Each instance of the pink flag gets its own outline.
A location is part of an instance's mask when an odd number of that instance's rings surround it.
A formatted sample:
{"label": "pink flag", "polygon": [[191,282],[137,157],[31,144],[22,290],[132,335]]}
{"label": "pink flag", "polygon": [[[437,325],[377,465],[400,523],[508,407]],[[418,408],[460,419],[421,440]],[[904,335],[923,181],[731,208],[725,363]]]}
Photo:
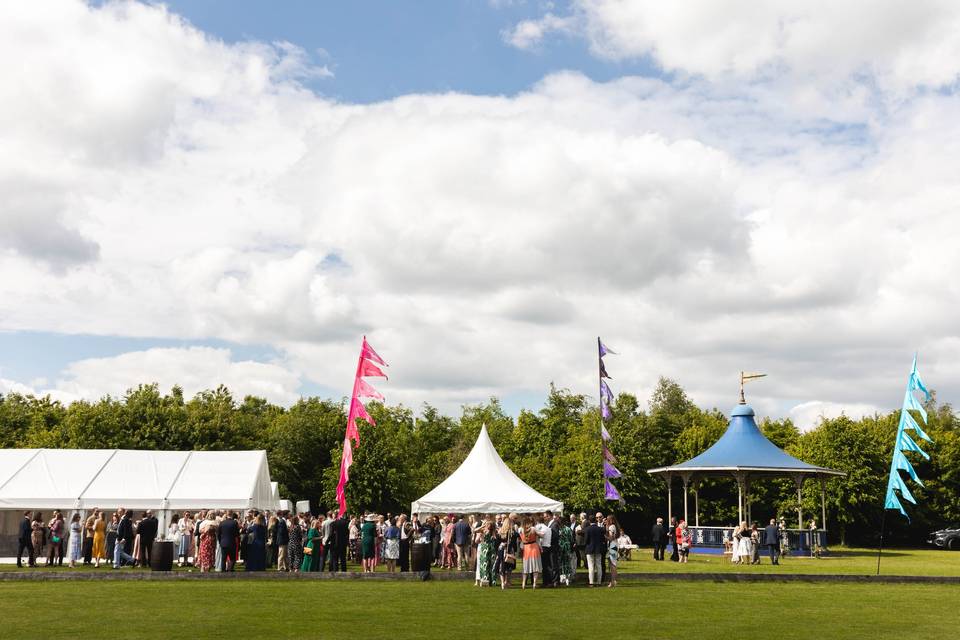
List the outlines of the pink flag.
{"label": "pink flag", "polygon": [[341,460],[341,467],[338,485],[336,491],[336,496],[339,507],[339,515],[342,516],[346,511],[346,505],[345,488],[349,478],[349,468],[352,464],[352,449],[349,438],[345,438],[343,452]]}
{"label": "pink flag", "polygon": [[373,418],[369,415],[364,406],[359,400],[355,398],[352,402],[354,403],[354,414],[356,418],[362,419],[369,423],[372,426],[377,425]]}
{"label": "pink flag", "polygon": [[361,378],[358,381],[358,386],[357,397],[362,397],[373,398],[384,402],[384,396],[368,383]]}
{"label": "pink flag", "polygon": [[382,377],[387,378],[386,374],[374,364],[367,360],[363,360],[360,369],[359,377]]}
{"label": "pink flag", "polygon": [[376,352],[369,344],[364,336],[362,348],[361,357],[371,360],[383,366],[388,366],[387,364]]}

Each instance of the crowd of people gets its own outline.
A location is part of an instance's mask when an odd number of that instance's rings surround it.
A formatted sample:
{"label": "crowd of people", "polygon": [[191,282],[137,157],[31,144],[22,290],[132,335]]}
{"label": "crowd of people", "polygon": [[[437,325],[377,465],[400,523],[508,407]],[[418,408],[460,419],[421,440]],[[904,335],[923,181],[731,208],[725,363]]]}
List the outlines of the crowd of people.
{"label": "crowd of people", "polygon": [[25,553],[28,566],[40,566],[37,560],[46,558],[45,567],[61,565],[66,557],[69,566],[83,565],[121,567],[150,566],[155,540],[173,542],[178,566],[193,566],[202,571],[233,571],[240,561],[246,571],[276,570],[293,572],[346,571],[348,561],[360,563],[364,572],[375,572],[382,564],[387,572],[410,571],[413,545],[419,543],[431,567],[474,571],[476,585],[510,587],[515,572],[521,575],[521,588],[570,586],[579,567],[587,568],[588,584],[615,586],[622,531],[613,515],[588,518],[586,512],[566,518],[548,511],[541,514],[524,514],[420,516],[366,514],[352,517],[336,517],[333,512],[314,516],[308,513],[262,513],[252,509],[242,516],[226,509],[173,514],[166,531],[160,531],[157,518],[150,509],[137,514],[122,508],[110,513],[95,508],[85,519],[78,513],[73,514],[68,525],[59,509],[47,521],[41,512],[25,512],[20,526],[18,566],[22,566]]}

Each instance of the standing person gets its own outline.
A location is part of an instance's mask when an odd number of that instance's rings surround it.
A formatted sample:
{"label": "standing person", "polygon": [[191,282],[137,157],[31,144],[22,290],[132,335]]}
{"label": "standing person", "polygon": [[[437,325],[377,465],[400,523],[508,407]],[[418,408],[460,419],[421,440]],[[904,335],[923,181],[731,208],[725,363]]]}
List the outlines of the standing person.
{"label": "standing person", "polygon": [[[581,513],[579,519],[571,525],[573,529],[574,535],[576,554],[576,569],[586,566],[585,541],[586,513]],[[571,520],[575,517],[571,513]]]}
{"label": "standing person", "polygon": [[221,553],[223,560],[223,570],[229,572],[233,571],[237,558],[239,538],[239,526],[236,520],[236,514],[232,512],[225,514],[225,515],[219,526],[219,530],[218,534]]}
{"label": "standing person", "polygon": [[208,510],[204,518],[199,524],[199,531],[200,533],[197,545],[197,554],[196,563],[199,567],[201,572],[210,572],[215,568],[216,548],[218,547],[217,540],[217,525],[213,510]]}
{"label": "standing person", "polygon": [[731,541],[731,564],[741,564],[740,549],[740,542],[742,534],[740,525],[737,525],[732,532]]}
{"label": "standing person", "polygon": [[349,523],[348,532],[349,530],[349,553],[351,561],[361,561],[360,554],[359,540],[360,540],[360,523],[357,517],[351,517]]}
{"label": "standing person", "polygon": [[750,532],[746,521],[742,521],[738,528],[739,532],[738,537],[735,535],[739,564],[745,564],[749,562],[752,554],[750,539]]}
{"label": "standing person", "polygon": [[789,533],[785,519],[782,515],[779,521],[779,526],[781,533],[780,556],[788,556],[790,552],[790,546]]}
{"label": "standing person", "polygon": [[267,530],[263,513],[259,513],[254,516],[253,522],[247,527],[247,535],[248,539],[246,547],[246,556],[244,562],[245,571],[264,571],[266,568],[266,540]]}
{"label": "standing person", "polygon": [[107,560],[112,566],[114,559],[114,554],[117,538],[117,531],[120,519],[119,511],[115,511],[111,516],[110,520],[106,526],[106,552],[105,556]]}
{"label": "standing person", "polygon": [[93,551],[93,533],[94,523],[99,509],[95,508],[83,522],[82,547],[83,565],[89,565],[92,563]]}
{"label": "standing person", "polygon": [[64,522],[59,511],[54,511],[53,519],[48,523],[49,537],[49,548],[46,566],[52,566],[56,565],[58,560],[62,565],[62,550],[63,538],[65,531]]}
{"label": "standing person", "polygon": [[545,521],[548,516],[548,512],[541,516],[536,516],[536,523],[534,527],[539,537],[539,543],[541,555],[542,572],[543,576],[542,584],[546,587],[553,586],[554,572],[552,549],[552,530]]}
{"label": "standing person", "polygon": [[566,522],[558,517],[560,526],[557,533],[557,548],[559,565],[560,583],[570,586],[572,580],[575,579],[575,562],[572,551],[575,546],[573,532]]}
{"label": "standing person", "polygon": [[[549,559],[550,574],[549,586],[554,587],[558,587],[560,583],[561,569],[559,555],[559,517],[548,510],[544,513],[544,521],[550,533],[550,545],[543,551]],[[548,583],[545,577],[544,584]]]}
{"label": "standing person", "polygon": [[618,540],[620,536],[620,529],[615,517],[611,514],[605,519],[606,538],[608,549],[607,553],[608,557],[610,581],[608,587],[617,587],[617,567],[619,556]]}
{"label": "standing person", "polygon": [[298,573],[303,560],[303,530],[300,525],[298,515],[292,515],[288,523],[288,534],[287,563],[291,572]]}
{"label": "standing person", "polygon": [[74,513],[69,527],[70,533],[68,552],[69,564],[70,567],[75,567],[77,562],[81,560],[84,531],[84,525],[81,521],[81,517],[79,513]]}
{"label": "standing person", "polygon": [[760,551],[761,539],[757,524],[755,521],[752,525],[750,534],[751,548],[751,565],[760,565]]}
{"label": "standing person", "polygon": [[523,544],[523,564],[522,589],[525,589],[528,574],[532,576],[532,588],[536,589],[537,578],[542,571],[541,548],[539,543],[540,537],[535,527],[532,519],[528,518],[523,522],[523,533],[521,537]]}
{"label": "standing person", "polygon": [[602,581],[602,555],[604,551],[605,533],[599,522],[594,522],[587,523],[585,535],[585,548],[588,572],[588,582],[590,586],[598,586]]}
{"label": "standing person", "polygon": [[286,517],[283,513],[279,513],[276,519],[276,525],[274,541],[276,548],[277,559],[276,562],[277,571],[288,571],[289,567],[287,560],[287,550],[290,538]]}
{"label": "standing person", "polygon": [[46,544],[47,536],[47,529],[44,524],[43,517],[41,512],[35,512],[31,524],[31,541],[33,548],[33,566],[36,566],[36,559],[44,555],[44,548]]}
{"label": "standing person", "polygon": [[193,546],[195,523],[193,518],[189,511],[185,511],[180,519],[176,522],[177,530],[179,534],[179,542],[177,554],[179,566],[189,565],[189,562]]}
{"label": "standing person", "polygon": [[330,571],[335,571],[346,572],[347,568],[347,554],[350,538],[350,533],[349,524],[345,513],[335,520],[332,526],[333,534],[334,554],[331,560]]}
{"label": "standing person", "polygon": [[668,542],[671,546],[671,554],[670,559],[674,562],[679,562],[679,555],[678,542],[676,538],[677,521],[675,517],[671,517],[667,533],[668,538]]}
{"label": "standing person", "polygon": [[510,587],[511,575],[515,569],[519,547],[520,539],[515,523],[517,517],[516,514],[512,514],[504,519],[501,525],[500,532],[501,543],[498,552],[499,568],[499,572],[501,584],[501,589],[504,590]]}
{"label": "standing person", "polygon": [[812,519],[809,524],[809,543],[811,558],[821,558],[821,549],[819,543],[819,538],[817,529],[816,520]]}
{"label": "standing person", "polygon": [[334,515],[332,511],[328,511],[321,525],[321,540],[323,548],[323,557],[321,565],[321,569],[330,566],[333,555],[334,539],[333,527],[334,519]]}
{"label": "standing person", "polygon": [[363,573],[371,573],[375,572],[376,562],[376,548],[377,532],[376,519],[373,514],[369,514],[364,518],[364,523],[361,527],[361,553],[363,569]]}
{"label": "standing person", "polygon": [[384,556],[387,572],[392,573],[396,571],[396,565],[400,555],[400,528],[396,526],[396,518],[390,520],[384,533]]}
{"label": "standing person", "polygon": [[681,518],[677,533],[677,538],[679,545],[679,562],[684,564],[688,562],[690,548],[692,544],[692,535],[685,520]]}
{"label": "standing person", "polygon": [[410,559],[410,541],[414,534],[413,528],[412,524],[408,521],[405,514],[401,514],[398,521],[398,527],[400,535],[399,546],[399,570],[402,572],[408,572]]}
{"label": "standing person", "polygon": [[120,517],[117,528],[117,536],[114,548],[114,562],[113,569],[119,569],[125,563],[132,564],[135,562],[135,558],[125,550],[132,545],[134,537],[133,526],[128,512],[123,508],[119,509]]}
{"label": "standing person", "polygon": [[768,547],[772,565],[779,565],[779,552],[781,533],[775,518],[771,518],[768,526],[764,528],[763,537],[763,544]]}
{"label": "standing person", "polygon": [[92,555],[97,569],[100,565],[101,561],[106,561],[107,557],[106,550],[106,531],[107,527],[103,511],[97,509],[93,530]]}
{"label": "standing person", "polygon": [[17,564],[18,568],[22,568],[22,556],[24,551],[27,550],[27,559],[29,568],[35,566],[34,546],[32,538],[32,532],[31,513],[28,511],[24,513],[24,517],[19,526],[18,543]]}
{"label": "standing person", "polygon": [[658,517],[651,530],[651,536],[653,544],[653,559],[661,562],[664,558],[664,553],[666,544],[668,539],[668,535],[662,517]]}
{"label": "standing person", "polygon": [[472,530],[470,525],[461,514],[455,525],[453,525],[453,542],[456,552],[456,565],[458,570],[464,570],[469,564]]}
{"label": "standing person", "polygon": [[158,520],[154,516],[152,510],[147,510],[145,513],[138,529],[138,533],[140,538],[140,551],[139,558],[143,566],[149,566],[152,558],[152,547],[158,532]]}
{"label": "standing person", "polygon": [[320,546],[321,534],[321,525],[317,519],[312,519],[306,535],[303,553],[303,559],[301,564],[300,571],[306,573],[320,571],[322,567],[322,554]]}

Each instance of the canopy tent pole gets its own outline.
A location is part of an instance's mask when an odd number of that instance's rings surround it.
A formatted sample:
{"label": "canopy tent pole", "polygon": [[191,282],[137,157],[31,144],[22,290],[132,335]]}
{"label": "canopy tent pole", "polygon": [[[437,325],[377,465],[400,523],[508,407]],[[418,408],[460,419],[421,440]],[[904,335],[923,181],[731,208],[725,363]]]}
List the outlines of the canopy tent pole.
{"label": "canopy tent pole", "polygon": [[822,518],[822,523],[821,527],[825,532],[827,528],[826,508],[825,503],[825,479],[822,475],[819,476],[821,488],[821,496]]}
{"label": "canopy tent pole", "polygon": [[689,472],[681,474],[681,478],[683,482],[684,496],[684,522],[688,522],[689,518],[688,513],[688,487],[691,474]]}
{"label": "canopy tent pole", "polygon": [[672,520],[672,474],[668,472],[664,474],[667,488],[667,504],[668,508],[667,521],[669,524]]}

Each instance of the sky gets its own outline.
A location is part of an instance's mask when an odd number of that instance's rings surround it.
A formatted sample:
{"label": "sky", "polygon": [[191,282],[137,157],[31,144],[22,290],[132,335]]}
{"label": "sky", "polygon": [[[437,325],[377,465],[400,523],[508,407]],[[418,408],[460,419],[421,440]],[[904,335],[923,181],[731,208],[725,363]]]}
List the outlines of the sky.
{"label": "sky", "polygon": [[428,402],[451,414],[496,395],[510,413],[540,407],[551,384],[596,398],[596,338],[618,351],[606,360],[614,389],[647,398],[662,375],[679,381],[698,405],[726,410],[736,402],[740,370],[767,372],[747,392],[758,413],[812,427],[821,416],[869,414],[897,407],[915,351],[924,380],[947,403],[960,391],[958,316],[960,100],[960,5],[948,1],[748,2],[741,0],[666,3],[641,0],[353,2],[339,3],[196,0],[169,3],[47,1],[0,5],[0,54],[6,61],[0,103],[0,391],[47,395],[65,402],[119,395],[139,383],[180,384],[188,395],[220,384],[288,406],[303,395],[346,396],[362,336],[390,363],[390,379],[379,386],[389,402],[417,408]]}

